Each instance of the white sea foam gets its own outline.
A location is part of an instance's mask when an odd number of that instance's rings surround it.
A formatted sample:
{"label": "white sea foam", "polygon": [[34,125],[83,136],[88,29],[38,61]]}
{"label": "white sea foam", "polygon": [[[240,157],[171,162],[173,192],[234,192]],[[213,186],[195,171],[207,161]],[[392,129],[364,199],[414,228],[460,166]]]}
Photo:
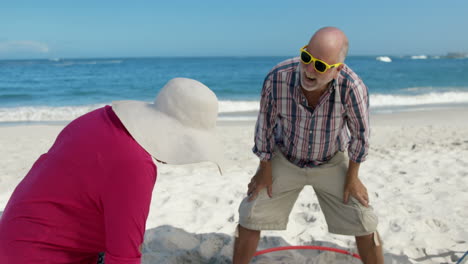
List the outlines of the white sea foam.
{"label": "white sea foam", "polygon": [[219,112],[222,113],[245,112],[256,111],[260,110],[259,109],[259,101],[220,101],[219,104]]}
{"label": "white sea foam", "polygon": [[391,58],[387,56],[378,56],[377,58],[376,56],[376,60],[384,62],[392,62]]}
{"label": "white sea foam", "polygon": [[430,105],[459,103],[468,103],[468,92],[432,92],[430,93],[410,96],[404,95],[383,95],[379,94],[371,95],[370,99],[371,107],[378,107],[401,106],[413,106]]}
{"label": "white sea foam", "polygon": [[[88,112],[105,105],[106,104],[92,104],[94,105],[53,107],[45,106],[37,106],[0,108],[0,122],[45,122],[70,121]],[[372,94],[370,97],[371,109],[397,109],[408,107],[422,107],[429,108],[440,105],[449,106],[455,104],[468,104],[468,92],[432,92],[419,95],[394,95]],[[254,120],[259,109],[259,101],[225,101],[223,100],[219,102],[219,119],[227,121]]]}
{"label": "white sea foam", "polygon": [[82,115],[95,109],[104,106],[102,105],[86,105],[84,106],[67,106],[59,107],[37,106],[20,107],[10,108],[0,108],[0,122],[36,122],[59,121],[70,121]]}
{"label": "white sea foam", "polygon": [[[0,122],[35,122],[66,121],[70,121],[88,112],[103,106],[106,104],[92,104],[94,105],[74,106],[51,107],[49,106],[30,106],[22,107],[0,108]],[[252,119],[252,112],[258,111],[259,107],[259,101],[220,101],[219,104],[220,119],[227,120],[248,120]]]}

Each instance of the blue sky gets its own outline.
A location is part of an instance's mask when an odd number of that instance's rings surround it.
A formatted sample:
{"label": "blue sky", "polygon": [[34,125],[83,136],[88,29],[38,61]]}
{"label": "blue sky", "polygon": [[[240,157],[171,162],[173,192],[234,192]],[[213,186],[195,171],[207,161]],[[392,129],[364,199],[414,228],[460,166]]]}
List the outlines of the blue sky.
{"label": "blue sky", "polygon": [[347,34],[350,41],[350,55],[442,55],[448,52],[468,52],[468,0],[440,1],[393,0],[387,1],[356,0],[314,1],[241,0],[229,1],[212,0],[116,1],[39,1],[3,0],[0,6],[0,59],[37,58],[125,57],[166,56],[283,56],[296,55],[300,47],[305,44],[316,30],[324,26],[337,26]]}

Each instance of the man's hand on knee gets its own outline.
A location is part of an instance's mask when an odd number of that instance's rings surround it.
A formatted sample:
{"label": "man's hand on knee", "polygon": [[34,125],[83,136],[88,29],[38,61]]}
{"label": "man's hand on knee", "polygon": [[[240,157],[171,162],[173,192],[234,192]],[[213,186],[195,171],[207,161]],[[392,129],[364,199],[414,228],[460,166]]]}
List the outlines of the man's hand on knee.
{"label": "man's hand on knee", "polygon": [[263,188],[267,188],[267,193],[270,198],[272,197],[272,170],[270,161],[261,161],[258,169],[256,173],[252,178],[248,185],[248,189],[247,194],[249,197],[249,201],[255,200],[259,193]]}

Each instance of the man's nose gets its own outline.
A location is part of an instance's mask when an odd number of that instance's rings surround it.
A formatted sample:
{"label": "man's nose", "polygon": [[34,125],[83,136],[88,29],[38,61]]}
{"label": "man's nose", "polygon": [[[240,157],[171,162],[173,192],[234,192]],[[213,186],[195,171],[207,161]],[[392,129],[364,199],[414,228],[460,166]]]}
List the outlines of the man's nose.
{"label": "man's nose", "polygon": [[312,74],[316,74],[317,72],[314,66],[314,64],[312,61],[311,63],[306,65],[306,70],[307,72]]}

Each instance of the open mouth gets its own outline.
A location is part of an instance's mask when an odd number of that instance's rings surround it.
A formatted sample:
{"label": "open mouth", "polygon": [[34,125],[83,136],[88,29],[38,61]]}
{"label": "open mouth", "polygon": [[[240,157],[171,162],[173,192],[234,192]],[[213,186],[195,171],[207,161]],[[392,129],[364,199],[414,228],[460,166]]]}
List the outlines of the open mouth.
{"label": "open mouth", "polygon": [[309,74],[310,73],[304,72],[304,75],[305,79],[308,79],[306,80],[313,81],[317,79]]}
{"label": "open mouth", "polygon": [[307,79],[311,80],[315,80],[315,77],[311,74],[305,71],[304,74]]}

